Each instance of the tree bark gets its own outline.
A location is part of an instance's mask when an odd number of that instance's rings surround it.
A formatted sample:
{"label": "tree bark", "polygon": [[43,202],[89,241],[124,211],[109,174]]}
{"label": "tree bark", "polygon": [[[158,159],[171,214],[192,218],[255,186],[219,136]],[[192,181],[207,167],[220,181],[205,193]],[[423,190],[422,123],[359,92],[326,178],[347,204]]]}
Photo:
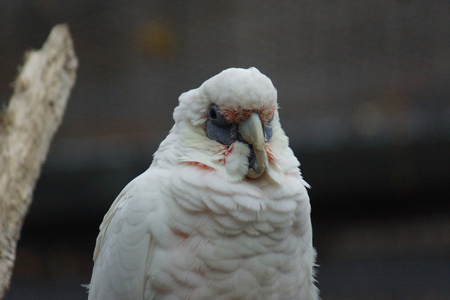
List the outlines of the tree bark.
{"label": "tree bark", "polygon": [[66,25],[57,25],[52,30],[41,50],[26,52],[24,64],[14,84],[14,92],[6,109],[0,113],[0,300],[4,297],[9,285],[14,264],[16,248],[23,222],[31,202],[34,188],[47,154],[52,139],[62,119],[70,92],[75,82],[77,68],[78,64],[69,30]]}

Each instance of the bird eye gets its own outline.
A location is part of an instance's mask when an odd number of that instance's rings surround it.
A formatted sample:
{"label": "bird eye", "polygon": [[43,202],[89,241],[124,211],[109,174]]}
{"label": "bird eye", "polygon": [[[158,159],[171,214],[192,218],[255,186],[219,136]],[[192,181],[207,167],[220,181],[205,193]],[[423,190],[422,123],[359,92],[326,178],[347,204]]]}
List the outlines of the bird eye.
{"label": "bird eye", "polygon": [[208,112],[208,116],[210,120],[214,120],[217,119],[217,112],[218,108],[217,105],[212,105],[209,110]]}
{"label": "bird eye", "polygon": [[219,107],[215,104],[213,104],[210,108],[208,112],[208,119],[216,125],[223,126],[227,124],[228,123],[225,118],[220,111]]}
{"label": "bird eye", "polygon": [[206,134],[209,138],[214,140],[224,145],[230,145],[236,140],[237,130],[236,124],[228,122],[221,112],[218,105],[214,104],[208,109],[208,120],[206,123]]}

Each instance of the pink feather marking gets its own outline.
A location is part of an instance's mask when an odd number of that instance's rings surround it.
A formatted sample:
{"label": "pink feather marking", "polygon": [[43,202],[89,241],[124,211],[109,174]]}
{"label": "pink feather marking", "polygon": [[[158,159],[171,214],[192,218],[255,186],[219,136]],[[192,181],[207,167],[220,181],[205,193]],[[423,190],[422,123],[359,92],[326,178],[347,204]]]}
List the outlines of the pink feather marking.
{"label": "pink feather marking", "polygon": [[172,233],[173,233],[177,236],[184,240],[188,239],[189,237],[190,239],[190,235],[177,229],[173,228],[171,228]]}
{"label": "pink feather marking", "polygon": [[211,167],[199,162],[191,161],[187,161],[189,162],[182,162],[187,165],[193,166],[201,170],[209,172],[210,171],[214,171],[214,168]]}
{"label": "pink feather marking", "polygon": [[223,157],[219,160],[224,166],[226,163],[226,157],[230,154],[231,154],[234,148],[234,143],[229,146],[224,146],[222,150],[219,152]]}
{"label": "pink feather marking", "polygon": [[262,122],[268,122],[271,118],[276,109],[276,105],[272,105],[268,106],[265,105],[259,108],[244,108],[239,106],[237,109],[225,109],[221,110],[222,114],[228,122],[235,122],[239,123],[243,121],[248,118],[251,114],[256,112],[260,117]]}
{"label": "pink feather marking", "polygon": [[271,145],[266,144],[266,151],[268,159],[268,162],[272,164],[273,163],[275,162],[275,157],[273,153],[273,151],[270,146]]}

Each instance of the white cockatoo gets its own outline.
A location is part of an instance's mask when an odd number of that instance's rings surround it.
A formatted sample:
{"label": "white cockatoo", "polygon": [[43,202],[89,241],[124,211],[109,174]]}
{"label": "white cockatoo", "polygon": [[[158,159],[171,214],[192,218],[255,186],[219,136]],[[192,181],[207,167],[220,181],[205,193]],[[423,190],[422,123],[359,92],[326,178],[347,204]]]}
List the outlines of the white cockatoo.
{"label": "white cockatoo", "polygon": [[277,93],[270,79],[254,68],[246,69],[230,68],[204,82],[200,87],[182,94],[173,115],[175,124],[155,154],[150,168],[128,184],[113,203],[102,222],[93,257],[94,265],[89,291],[89,299],[115,300],[158,299],[318,299],[318,291],[314,284],[315,251],[312,244],[312,230],[310,216],[310,203],[306,188],[308,184],[301,178],[299,163],[288,145],[288,139],[280,125],[277,102]]}

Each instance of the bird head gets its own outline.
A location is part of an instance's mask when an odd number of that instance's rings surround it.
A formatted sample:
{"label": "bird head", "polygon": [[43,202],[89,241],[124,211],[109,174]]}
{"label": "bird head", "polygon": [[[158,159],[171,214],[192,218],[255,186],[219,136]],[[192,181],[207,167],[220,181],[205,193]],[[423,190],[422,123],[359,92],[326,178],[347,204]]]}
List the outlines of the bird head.
{"label": "bird head", "polygon": [[206,170],[215,170],[234,181],[246,179],[259,179],[267,175],[276,181],[281,177],[277,173],[283,172],[287,168],[297,167],[298,163],[288,146],[288,140],[280,126],[277,108],[277,92],[270,79],[255,68],[244,69],[230,68],[207,80],[198,88],[182,94],[179,99],[179,105],[175,108],[174,115],[175,125],[172,131],[180,142],[180,155],[179,160],[183,163],[191,164]]}

